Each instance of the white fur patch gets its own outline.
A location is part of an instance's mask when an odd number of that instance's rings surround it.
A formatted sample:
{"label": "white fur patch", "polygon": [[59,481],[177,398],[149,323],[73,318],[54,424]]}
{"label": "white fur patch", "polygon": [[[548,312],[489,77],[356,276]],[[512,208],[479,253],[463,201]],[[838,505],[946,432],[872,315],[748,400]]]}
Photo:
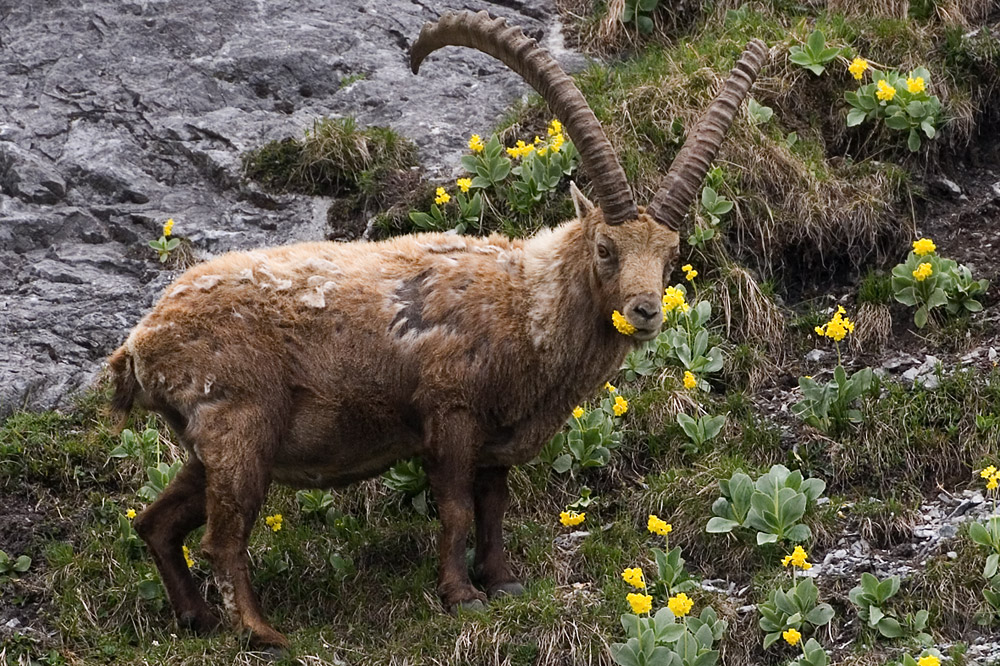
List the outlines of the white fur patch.
{"label": "white fur patch", "polygon": [[222,275],[205,275],[193,281],[193,286],[201,290],[206,291],[212,289],[222,279]]}
{"label": "white fur patch", "polygon": [[253,270],[252,268],[245,268],[238,273],[238,277],[241,282],[245,282],[256,283],[256,281]]}
{"label": "white fur patch", "polygon": [[292,285],[292,281],[289,279],[276,277],[265,265],[259,265],[256,270],[271,281],[271,284],[261,285],[266,288],[269,287],[277,291],[288,290]]}
{"label": "white fur patch", "polygon": [[336,286],[335,282],[328,280],[324,281],[324,276],[312,276],[307,281],[308,286],[315,288],[300,296],[299,300],[311,307],[318,308],[326,308],[325,293]]}
{"label": "white fur patch", "polygon": [[447,253],[459,251],[463,251],[467,249],[467,245],[465,241],[460,239],[454,241],[432,244],[422,244],[420,247],[431,253]]}
{"label": "white fur patch", "polygon": [[179,284],[174,287],[167,296],[170,297],[175,297],[182,293],[188,289],[188,284]]}

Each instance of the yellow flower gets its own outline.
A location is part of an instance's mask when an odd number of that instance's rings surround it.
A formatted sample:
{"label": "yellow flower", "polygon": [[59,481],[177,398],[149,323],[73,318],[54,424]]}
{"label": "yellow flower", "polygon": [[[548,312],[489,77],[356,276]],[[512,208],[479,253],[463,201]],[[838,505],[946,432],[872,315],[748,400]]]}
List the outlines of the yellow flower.
{"label": "yellow flower", "polygon": [[907,78],[907,88],[908,92],[915,94],[923,92],[925,89],[925,80],[921,77],[917,77],[915,78]]}
{"label": "yellow flower", "polygon": [[653,514],[650,514],[648,519],[647,528],[649,532],[664,536],[665,536],[672,532],[672,525],[667,523],[663,520]]}
{"label": "yellow flower", "polygon": [[130,508],[125,513],[126,517],[130,520],[134,519],[137,515],[135,510],[131,508]]}
{"label": "yellow flower", "polygon": [[982,470],[980,473],[980,477],[986,479],[997,474],[997,469],[994,465],[990,465]]}
{"label": "yellow flower", "polygon": [[989,479],[986,485],[986,490],[994,490],[998,488],[998,484],[1000,484],[1000,476],[993,476],[989,478]]}
{"label": "yellow flower", "polygon": [[616,416],[622,416],[627,412],[628,408],[628,404],[627,400],[623,398],[619,395],[620,396],[616,396],[615,401],[612,407],[613,411]]}
{"label": "yellow flower", "polygon": [[668,599],[668,607],[677,618],[683,617],[689,613],[693,606],[693,601],[683,593],[680,593]]}
{"label": "yellow flower", "polygon": [[695,389],[698,385],[698,382],[695,376],[689,371],[685,371],[683,381],[684,387],[689,390]]}
{"label": "yellow flower", "polygon": [[559,152],[565,140],[563,134],[559,133],[554,136],[551,141],[550,147],[553,152]]}
{"label": "yellow flower", "polygon": [[610,384],[610,382],[606,382],[604,386],[605,389],[611,393],[615,393],[618,389],[616,387]]}
{"label": "yellow flower", "polygon": [[800,546],[796,546],[792,554],[784,557],[782,561],[783,565],[787,567],[789,565],[806,570],[810,569],[812,566],[807,560],[808,556],[807,552]]}
{"label": "yellow flower", "polygon": [[468,143],[468,148],[474,152],[481,152],[486,148],[479,134],[473,134],[470,139]]}
{"label": "yellow flower", "polygon": [[561,122],[557,119],[553,119],[550,124],[548,128],[548,132],[549,136],[556,136],[561,134],[563,129]]}
{"label": "yellow flower", "polygon": [[168,237],[171,235],[174,224],[174,220],[170,217],[163,226],[163,236]]}
{"label": "yellow flower", "polygon": [[849,66],[849,71],[856,80],[861,80],[865,71],[866,71],[869,65],[865,59],[859,57],[855,57]]}
{"label": "yellow flower", "polygon": [[467,193],[472,185],[472,180],[469,178],[460,178],[456,180],[456,184],[463,193]]}
{"label": "yellow flower", "polygon": [[273,532],[277,532],[282,529],[282,525],[283,519],[282,514],[277,514],[265,517],[265,522],[268,527],[270,527]]}
{"label": "yellow flower", "polygon": [[637,589],[644,589],[646,586],[642,569],[639,567],[634,568],[627,568],[623,571],[622,576],[626,583]]}
{"label": "yellow flower", "polygon": [[671,286],[666,288],[662,301],[663,309],[665,313],[678,308],[686,312],[685,304],[686,306],[684,292],[677,288]]}
{"label": "yellow flower", "polygon": [[191,555],[189,550],[186,545],[182,547],[183,556],[188,568],[192,568],[194,566],[195,562]]}
{"label": "yellow flower", "polygon": [[560,521],[563,526],[576,526],[585,521],[585,513],[578,513],[575,511],[564,511],[560,513]]}
{"label": "yellow flower", "polygon": [[636,332],[636,328],[630,323],[627,320],[618,310],[614,310],[612,317],[612,321],[614,326],[618,332],[624,335],[631,335]]}
{"label": "yellow flower", "polygon": [[650,612],[652,605],[652,596],[641,594],[631,593],[627,595],[627,599],[632,609],[634,614],[647,614]]}
{"label": "yellow flower", "polygon": [[933,269],[930,263],[922,263],[911,273],[916,280],[921,282],[933,274]]}
{"label": "yellow flower", "polygon": [[936,252],[936,246],[932,240],[926,238],[922,238],[913,242],[913,253],[919,256],[923,256]]}
{"label": "yellow flower", "polygon": [[438,187],[436,190],[435,204],[441,205],[449,202],[451,198],[447,193],[443,187]]}
{"label": "yellow flower", "polygon": [[789,645],[794,646],[798,644],[802,636],[800,632],[793,627],[783,632],[782,636]]}
{"label": "yellow flower", "polygon": [[850,319],[843,316],[847,312],[842,306],[838,306],[837,311],[828,323],[822,326],[817,326],[814,330],[818,335],[830,338],[838,342],[844,339],[848,333],[853,333],[855,325]]}
{"label": "yellow flower", "polygon": [[884,79],[880,79],[877,83],[877,89],[876,95],[879,100],[886,101],[891,101],[894,97],[896,93],[895,88],[887,83]]}
{"label": "yellow flower", "polygon": [[686,272],[686,280],[691,281],[697,277],[698,275],[698,271],[693,269],[690,270]]}
{"label": "yellow flower", "polygon": [[940,666],[940,662],[939,658],[933,655],[928,655],[920,658],[917,662],[918,666]]}
{"label": "yellow flower", "polygon": [[581,406],[577,406],[572,413],[573,416],[578,419],[584,416],[585,410]]}
{"label": "yellow flower", "polygon": [[522,140],[518,140],[515,147],[507,148],[506,151],[512,158],[521,158],[529,154],[535,150],[535,145],[527,144]]}

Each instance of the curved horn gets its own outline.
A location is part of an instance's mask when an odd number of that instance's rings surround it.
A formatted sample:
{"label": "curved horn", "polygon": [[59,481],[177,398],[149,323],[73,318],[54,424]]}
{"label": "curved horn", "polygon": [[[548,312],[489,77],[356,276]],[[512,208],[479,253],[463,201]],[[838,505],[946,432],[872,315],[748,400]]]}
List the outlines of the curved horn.
{"label": "curved horn", "polygon": [[410,59],[412,71],[417,73],[421,63],[430,53],[444,46],[455,45],[477,49],[498,59],[522,77],[543,97],[555,115],[561,120],[581,157],[581,161],[591,181],[606,223],[618,224],[638,216],[631,189],[610,143],[582,94],[549,53],[515,26],[509,26],[504,18],[492,18],[485,10],[478,13],[463,11],[444,14],[437,23],[426,23],[412,46]]}
{"label": "curved horn", "polygon": [[723,139],[768,54],[767,46],[760,39],[754,39],[748,45],[725,83],[722,91],[711,104],[679,152],[646,211],[658,222],[676,230],[680,229],[681,222],[717,153]]}

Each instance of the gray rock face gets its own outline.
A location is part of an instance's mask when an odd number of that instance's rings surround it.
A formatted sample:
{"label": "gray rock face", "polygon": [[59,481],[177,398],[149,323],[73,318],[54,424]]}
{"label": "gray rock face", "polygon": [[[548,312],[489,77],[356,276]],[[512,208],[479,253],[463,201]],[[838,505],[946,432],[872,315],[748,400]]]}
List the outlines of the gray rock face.
{"label": "gray rock face", "polygon": [[206,3],[175,0],[0,0],[0,266],[0,418],[20,407],[42,408],[60,404],[68,394],[92,381],[107,354],[116,347],[177,271],[164,270],[146,241],[158,238],[165,219],[175,219],[174,235],[189,239],[197,259],[231,250],[324,238],[327,232],[326,202],[298,196],[262,196],[240,182],[240,153],[272,139],[300,135],[320,115],[353,115],[363,124],[388,124],[417,143],[424,165],[452,172],[471,132],[486,133],[513,99],[528,92],[528,87],[496,60],[466,49],[446,49],[430,57],[417,77],[408,70],[408,48],[422,24],[448,9],[486,9],[521,26],[563,59],[575,57],[560,50],[560,29],[549,0],[385,0],[375,3],[362,0],[215,0]]}

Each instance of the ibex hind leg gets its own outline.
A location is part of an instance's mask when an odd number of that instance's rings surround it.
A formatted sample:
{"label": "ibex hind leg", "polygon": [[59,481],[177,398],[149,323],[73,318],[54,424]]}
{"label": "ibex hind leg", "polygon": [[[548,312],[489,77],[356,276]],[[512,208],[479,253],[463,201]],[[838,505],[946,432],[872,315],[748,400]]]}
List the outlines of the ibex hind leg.
{"label": "ibex hind leg", "polygon": [[249,633],[251,644],[258,647],[287,649],[287,639],[267,622],[251,583],[247,550],[249,537],[267,493],[278,435],[274,421],[265,418],[253,408],[234,408],[221,405],[198,416],[211,436],[195,444],[207,471],[207,529],[202,541],[203,550],[211,561],[216,581],[225,606],[237,630]]}
{"label": "ibex hind leg", "polygon": [[135,519],[134,528],[148,546],[167,592],[169,599],[181,626],[200,632],[209,632],[218,626],[219,620],[209,608],[187,566],[182,549],[185,536],[206,522],[205,470],[200,460],[191,456],[159,498]]}
{"label": "ibex hind leg", "polygon": [[503,538],[503,518],[509,504],[509,493],[507,482],[509,468],[502,467],[477,468],[475,479],[475,517],[476,541],[474,573],[478,581],[485,589],[490,598],[505,595],[518,596],[524,592],[523,587],[513,574],[504,549]]}

